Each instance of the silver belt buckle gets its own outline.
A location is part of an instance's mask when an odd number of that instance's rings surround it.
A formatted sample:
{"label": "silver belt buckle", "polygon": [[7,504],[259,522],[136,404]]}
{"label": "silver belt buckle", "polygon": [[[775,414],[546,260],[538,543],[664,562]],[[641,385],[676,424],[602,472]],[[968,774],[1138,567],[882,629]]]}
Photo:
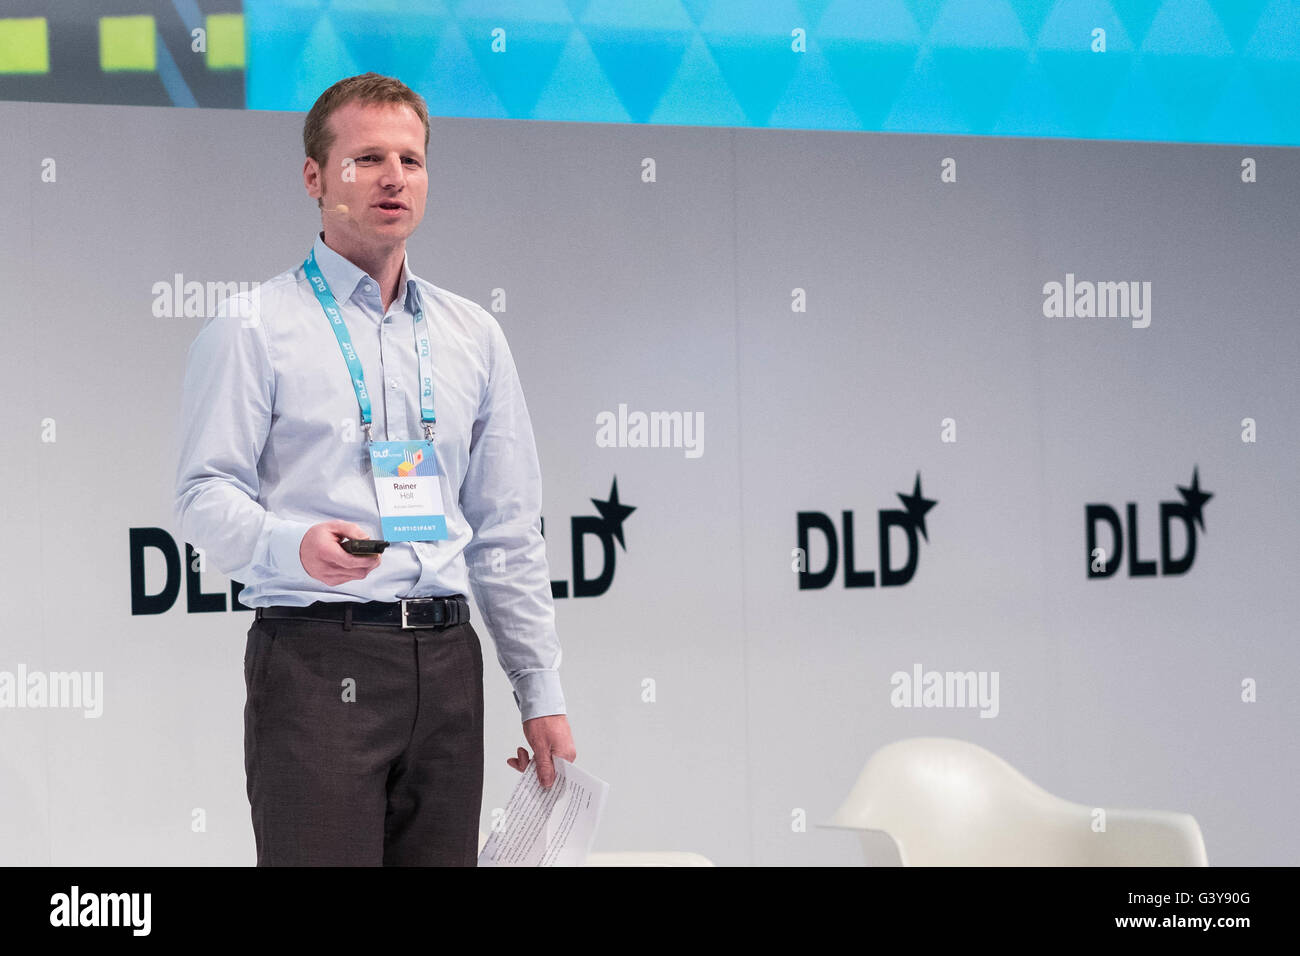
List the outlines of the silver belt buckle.
{"label": "silver belt buckle", "polygon": [[418,625],[408,624],[408,603],[412,604],[419,603],[429,603],[435,599],[429,598],[417,598],[413,599],[401,599],[401,627],[404,629],[418,629],[421,627],[431,627],[437,625]]}

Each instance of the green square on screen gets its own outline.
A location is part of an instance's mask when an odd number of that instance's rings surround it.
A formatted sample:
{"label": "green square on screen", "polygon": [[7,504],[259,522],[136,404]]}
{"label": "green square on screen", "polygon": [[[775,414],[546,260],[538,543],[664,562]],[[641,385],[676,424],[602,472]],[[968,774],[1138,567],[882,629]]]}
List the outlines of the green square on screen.
{"label": "green square on screen", "polygon": [[148,15],[101,17],[99,21],[100,65],[102,71],[154,71],[156,67],[155,19]]}
{"label": "green square on screen", "polygon": [[47,23],[45,18],[0,18],[0,74],[29,74],[49,72],[49,56]]}
{"label": "green square on screen", "polygon": [[245,65],[244,18],[242,14],[237,13],[209,14],[206,19],[207,42],[206,65],[210,70],[233,69],[242,69]]}

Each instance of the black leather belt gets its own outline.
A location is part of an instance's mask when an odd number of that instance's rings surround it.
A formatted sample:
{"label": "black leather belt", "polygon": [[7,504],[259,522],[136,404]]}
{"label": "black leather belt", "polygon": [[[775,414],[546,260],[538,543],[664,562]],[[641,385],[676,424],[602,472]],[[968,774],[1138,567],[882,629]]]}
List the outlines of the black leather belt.
{"label": "black leather belt", "polygon": [[470,622],[470,612],[467,599],[462,594],[445,597],[427,597],[403,599],[396,602],[317,602],[303,607],[287,606],[260,607],[255,609],[256,618],[285,618],[340,622],[347,626],[353,623],[394,626],[405,629],[420,628],[443,628]]}

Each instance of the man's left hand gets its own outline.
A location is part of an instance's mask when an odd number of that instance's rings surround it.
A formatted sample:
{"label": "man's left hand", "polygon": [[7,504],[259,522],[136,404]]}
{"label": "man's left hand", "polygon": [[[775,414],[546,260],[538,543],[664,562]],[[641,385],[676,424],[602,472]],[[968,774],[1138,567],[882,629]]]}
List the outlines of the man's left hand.
{"label": "man's left hand", "polygon": [[[576,752],[566,715],[558,714],[533,718],[523,722],[523,729],[526,740],[533,749],[532,759],[536,760],[539,780],[544,789],[549,789],[554,782],[556,775],[552,756],[559,756],[570,762],[576,761]],[[507,758],[508,765],[521,772],[526,770],[530,760],[526,750],[520,746],[517,757]]]}

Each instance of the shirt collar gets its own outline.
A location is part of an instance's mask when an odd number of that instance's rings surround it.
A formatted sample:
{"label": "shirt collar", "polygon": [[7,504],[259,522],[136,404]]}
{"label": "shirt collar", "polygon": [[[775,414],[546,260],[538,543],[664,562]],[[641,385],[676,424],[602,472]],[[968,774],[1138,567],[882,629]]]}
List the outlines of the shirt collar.
{"label": "shirt collar", "polygon": [[[337,302],[349,302],[362,280],[369,280],[377,285],[376,281],[357,265],[334,250],[325,243],[323,233],[319,231],[313,247],[317,264]],[[416,277],[409,270],[408,255],[405,250],[399,288],[407,289],[406,307],[413,315],[420,300]]]}

